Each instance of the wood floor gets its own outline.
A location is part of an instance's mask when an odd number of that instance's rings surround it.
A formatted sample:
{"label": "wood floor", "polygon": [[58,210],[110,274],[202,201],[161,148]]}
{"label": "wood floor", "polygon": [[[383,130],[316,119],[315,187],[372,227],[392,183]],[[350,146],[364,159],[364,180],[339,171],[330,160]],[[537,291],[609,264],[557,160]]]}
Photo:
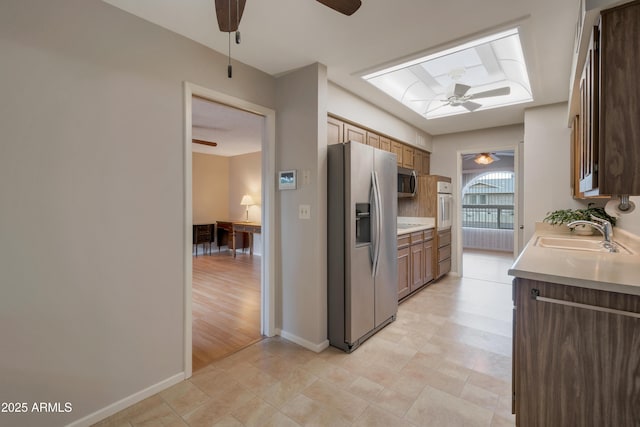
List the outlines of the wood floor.
{"label": "wood floor", "polygon": [[192,364],[194,372],[213,362],[239,350],[261,339],[260,328],[260,267],[261,257],[256,255],[251,256],[247,253],[239,253],[235,259],[228,251],[219,252],[215,250],[209,255],[193,256],[192,314],[193,318],[192,331]]}

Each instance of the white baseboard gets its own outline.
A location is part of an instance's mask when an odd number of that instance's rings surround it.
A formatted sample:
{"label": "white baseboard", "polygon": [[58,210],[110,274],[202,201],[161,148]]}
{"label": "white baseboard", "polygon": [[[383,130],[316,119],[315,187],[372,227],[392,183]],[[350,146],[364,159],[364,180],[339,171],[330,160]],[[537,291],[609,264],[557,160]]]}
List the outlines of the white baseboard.
{"label": "white baseboard", "polygon": [[319,353],[321,352],[329,346],[329,342],[330,341],[326,340],[318,344],[313,343],[307,340],[296,335],[283,330],[279,330],[279,335],[286,339],[314,352]]}
{"label": "white baseboard", "polygon": [[71,423],[66,427],[87,427],[100,421],[132,405],[160,392],[186,379],[183,371],[170,377],[145,389],[135,393],[110,405]]}

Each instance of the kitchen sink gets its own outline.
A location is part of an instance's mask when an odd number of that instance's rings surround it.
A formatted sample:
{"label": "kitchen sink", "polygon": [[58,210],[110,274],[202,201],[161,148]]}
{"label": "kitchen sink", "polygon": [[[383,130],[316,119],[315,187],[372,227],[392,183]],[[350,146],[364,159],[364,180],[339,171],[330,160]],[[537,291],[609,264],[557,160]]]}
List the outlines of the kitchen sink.
{"label": "kitchen sink", "polygon": [[[608,253],[609,249],[604,246],[604,242],[600,240],[590,239],[569,238],[559,237],[541,236],[536,239],[535,245],[541,247],[561,249],[572,250],[596,252],[603,252]],[[622,245],[616,242],[614,242],[618,250],[617,253],[626,254],[632,254],[632,252]]]}

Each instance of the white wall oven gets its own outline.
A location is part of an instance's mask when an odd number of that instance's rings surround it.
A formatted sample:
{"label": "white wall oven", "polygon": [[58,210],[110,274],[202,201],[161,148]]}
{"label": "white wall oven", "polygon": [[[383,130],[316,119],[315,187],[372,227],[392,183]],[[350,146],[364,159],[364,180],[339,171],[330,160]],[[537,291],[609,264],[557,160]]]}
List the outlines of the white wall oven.
{"label": "white wall oven", "polygon": [[437,226],[438,230],[451,228],[453,220],[453,201],[452,186],[451,182],[437,181],[437,198],[438,202],[437,213]]}

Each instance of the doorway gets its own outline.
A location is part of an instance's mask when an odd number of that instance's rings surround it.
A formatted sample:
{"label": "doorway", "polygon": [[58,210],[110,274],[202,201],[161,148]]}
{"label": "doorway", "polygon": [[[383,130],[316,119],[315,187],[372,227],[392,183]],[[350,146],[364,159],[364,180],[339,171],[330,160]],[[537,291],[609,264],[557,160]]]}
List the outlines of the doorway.
{"label": "doorway", "polygon": [[498,149],[461,153],[459,163],[460,202],[458,209],[459,270],[464,277],[507,284],[511,284],[511,278],[506,274],[512,263],[518,246],[518,212],[517,147],[508,149]]}
{"label": "doorway", "polygon": [[[184,362],[185,378],[189,378],[194,368],[200,368],[206,361],[201,361],[201,354],[195,355],[195,334],[203,335],[199,323],[206,327],[206,335],[216,337],[208,340],[219,348],[212,352],[213,356],[228,353],[231,344],[237,337],[234,331],[241,323],[248,321],[257,336],[271,336],[275,335],[274,282],[274,244],[271,235],[274,229],[274,205],[275,183],[266,177],[275,176],[275,112],[270,109],[221,93],[186,82],[184,87],[185,123],[184,157],[185,161],[185,236],[184,247],[185,277]],[[216,242],[218,233],[214,232],[214,242],[203,257],[201,248],[193,246],[194,223],[201,221],[194,208],[194,160],[193,139],[204,139],[194,127],[195,120],[193,101],[194,97],[225,108],[259,118],[261,182],[259,188],[237,189],[236,177],[228,186],[228,194],[220,196],[222,203],[227,205],[226,217],[217,220],[232,222],[245,220],[245,209],[261,227],[253,246],[253,255],[249,250],[240,253],[234,257],[230,247],[231,238],[218,246]],[[259,282],[254,285],[254,294],[259,295],[257,303],[249,303],[234,309],[253,311],[253,315],[241,314],[225,326],[216,328],[208,321],[202,322],[201,301],[208,294],[215,299],[211,288],[203,292],[200,287],[203,276],[209,276],[209,286],[217,286],[222,296],[237,291],[236,301],[247,296],[247,288],[239,289],[238,283]],[[256,214],[256,202],[248,206],[240,204],[245,192],[258,199],[260,206]],[[220,268],[230,272],[236,266],[236,279],[220,278]],[[234,307],[226,312],[226,317],[233,316]],[[210,125],[223,133],[223,126]],[[220,312],[219,307],[212,307],[212,312]],[[215,222],[209,216],[203,222]],[[222,264],[213,264],[216,260],[226,262]],[[250,320],[257,317],[259,322]],[[198,260],[194,262],[196,252]]]}

